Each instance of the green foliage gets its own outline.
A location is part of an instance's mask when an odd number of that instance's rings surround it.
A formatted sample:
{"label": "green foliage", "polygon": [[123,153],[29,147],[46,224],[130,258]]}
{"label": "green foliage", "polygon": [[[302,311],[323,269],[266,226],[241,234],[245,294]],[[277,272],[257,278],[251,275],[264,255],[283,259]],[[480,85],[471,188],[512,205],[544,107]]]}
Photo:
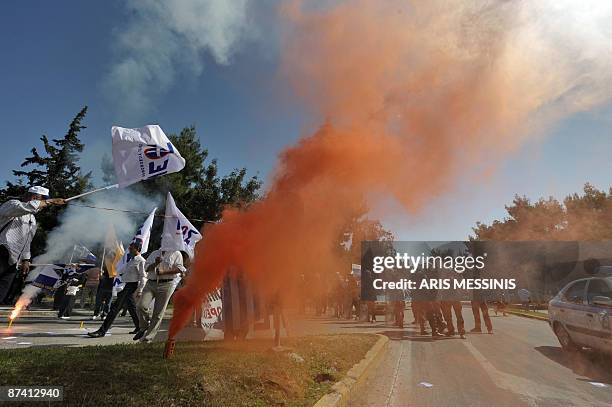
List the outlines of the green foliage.
{"label": "green foliage", "polygon": [[[84,145],[79,138],[80,131],[86,127],[82,123],[87,111],[86,105],[74,118],[70,124],[66,135],[62,138],[49,140],[46,134],[41,137],[44,151],[41,155],[36,147],[31,149],[31,156],[25,158],[20,167],[30,167],[30,170],[16,170],[12,173],[18,178],[16,183],[8,182],[5,188],[0,191],[0,198],[3,202],[10,197],[20,197],[26,192],[28,187],[34,185],[40,185],[49,189],[51,197],[70,197],[81,193],[90,187],[91,173],[82,174],[79,164],[79,154],[83,151]],[[58,218],[64,207],[50,207],[36,216],[39,227],[32,246],[33,255],[39,254],[45,247],[47,232],[54,228],[58,223]]]}
{"label": "green foliage", "polygon": [[516,196],[511,206],[505,206],[509,216],[502,220],[496,220],[489,226],[478,221],[473,231],[475,235],[469,238],[473,240],[607,240],[612,239],[612,188],[608,192],[602,191],[587,183],[584,187],[582,195],[575,193],[566,197],[562,203],[553,198],[541,199],[534,203],[530,202],[529,198]]}

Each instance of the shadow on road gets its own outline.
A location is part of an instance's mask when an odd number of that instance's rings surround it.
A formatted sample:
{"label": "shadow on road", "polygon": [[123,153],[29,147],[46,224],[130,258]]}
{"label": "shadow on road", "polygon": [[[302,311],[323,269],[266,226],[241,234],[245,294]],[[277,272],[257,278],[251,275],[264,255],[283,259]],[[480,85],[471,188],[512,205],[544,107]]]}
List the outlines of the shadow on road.
{"label": "shadow on road", "polygon": [[547,346],[541,346],[534,348],[539,352],[551,360],[563,366],[572,370],[575,374],[587,377],[591,381],[595,381],[612,385],[612,371],[609,370],[612,363],[612,358],[597,352],[592,351],[570,352],[564,352],[561,347]]}
{"label": "shadow on road", "polygon": [[23,338],[67,338],[82,337],[88,332],[84,331],[80,331],[82,332],[69,334],[67,333],[31,333],[15,334],[15,336]]}
{"label": "shadow on road", "polygon": [[442,337],[434,338],[429,335],[421,335],[416,331],[410,330],[398,331],[384,331],[379,333],[386,336],[391,340],[404,340],[416,342],[436,342],[450,340],[461,340],[460,336]]}

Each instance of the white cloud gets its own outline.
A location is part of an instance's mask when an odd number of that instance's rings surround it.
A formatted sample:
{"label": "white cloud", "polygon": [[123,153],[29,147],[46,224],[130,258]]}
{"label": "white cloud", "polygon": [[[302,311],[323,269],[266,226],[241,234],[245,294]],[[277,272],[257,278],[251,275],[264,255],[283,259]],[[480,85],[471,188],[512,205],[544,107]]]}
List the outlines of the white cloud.
{"label": "white cloud", "polygon": [[249,0],[129,0],[125,6],[130,15],[125,25],[117,28],[115,49],[116,59],[110,64],[111,68],[103,83],[105,92],[118,111],[131,116],[142,114],[152,107],[157,99],[170,89],[178,75],[182,73],[200,75],[204,69],[203,57],[206,52],[219,64],[229,64],[233,55],[238,51],[242,42],[254,35],[248,16]]}

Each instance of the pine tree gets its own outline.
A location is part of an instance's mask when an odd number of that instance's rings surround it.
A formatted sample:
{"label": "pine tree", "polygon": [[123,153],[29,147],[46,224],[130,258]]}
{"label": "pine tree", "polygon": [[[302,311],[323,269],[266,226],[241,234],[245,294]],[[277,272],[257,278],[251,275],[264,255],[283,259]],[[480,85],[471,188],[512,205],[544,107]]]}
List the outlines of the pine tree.
{"label": "pine tree", "polygon": [[[86,127],[82,123],[87,111],[87,105],[73,119],[66,134],[63,138],[49,140],[46,134],[41,137],[44,153],[40,154],[36,147],[32,148],[30,157],[26,157],[21,167],[34,167],[28,171],[24,170],[16,170],[12,173],[18,178],[16,183],[8,182],[5,188],[0,193],[0,197],[5,200],[9,197],[20,197],[26,192],[29,186],[40,185],[49,189],[51,197],[60,197],[65,198],[82,193],[91,186],[91,173],[82,174],[79,164],[79,153],[83,152],[84,145],[79,138],[80,131]],[[33,255],[39,254],[45,246],[47,232],[53,229],[58,223],[58,216],[64,208],[53,206],[36,215],[39,226],[32,248]]]}

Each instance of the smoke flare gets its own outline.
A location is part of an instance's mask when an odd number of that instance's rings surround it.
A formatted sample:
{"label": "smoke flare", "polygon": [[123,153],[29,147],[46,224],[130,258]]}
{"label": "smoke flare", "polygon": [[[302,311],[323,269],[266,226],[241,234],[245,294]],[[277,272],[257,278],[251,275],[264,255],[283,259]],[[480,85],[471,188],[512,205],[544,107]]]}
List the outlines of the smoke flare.
{"label": "smoke flare", "polygon": [[319,130],[283,152],[266,198],[242,212],[228,208],[223,215],[223,222],[207,229],[196,255],[193,275],[175,297],[175,310],[169,333],[172,339],[189,318],[191,309],[220,281],[226,269],[239,266],[266,294],[282,293],[286,299],[295,295],[295,277],[316,272],[332,273],[345,267],[337,256],[338,233],[363,203],[392,196],[412,215],[435,197],[452,191],[453,182],[464,175],[493,165],[560,118],[600,106],[609,101],[612,82],[610,32],[605,30],[612,17],[611,6],[572,3],[563,8],[556,2],[483,1],[421,2],[360,0],[319,7],[307,7],[297,0],[281,7],[285,43],[282,54],[282,75],[292,83],[298,95],[325,121]]}

